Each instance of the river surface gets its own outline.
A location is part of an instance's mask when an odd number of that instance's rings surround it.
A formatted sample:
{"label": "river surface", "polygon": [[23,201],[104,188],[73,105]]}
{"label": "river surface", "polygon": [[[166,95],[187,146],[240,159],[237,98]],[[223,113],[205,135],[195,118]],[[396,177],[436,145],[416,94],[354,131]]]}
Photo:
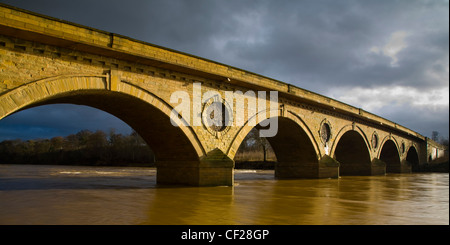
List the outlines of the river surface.
{"label": "river surface", "polygon": [[156,168],[124,167],[103,167],[28,165],[0,165],[0,225],[29,224],[74,224],[135,224],[240,225],[275,225],[282,224],[305,225],[379,225],[384,224],[407,225],[449,225],[449,173],[439,173],[388,174],[384,176],[372,176],[358,177],[344,176],[337,179],[326,179],[280,180],[274,179],[274,172],[269,170],[235,170],[235,185],[231,187],[165,187],[156,185]]}

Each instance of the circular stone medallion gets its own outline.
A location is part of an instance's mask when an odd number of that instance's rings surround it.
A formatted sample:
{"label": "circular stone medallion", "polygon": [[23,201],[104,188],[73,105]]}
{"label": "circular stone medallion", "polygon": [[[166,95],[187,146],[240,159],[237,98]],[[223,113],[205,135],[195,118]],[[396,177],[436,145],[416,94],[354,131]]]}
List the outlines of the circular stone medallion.
{"label": "circular stone medallion", "polygon": [[222,101],[219,96],[215,96],[211,98],[204,104],[202,112],[202,123],[208,131],[214,136],[219,137],[228,131],[230,127],[229,128],[230,123],[228,123],[231,119],[230,110],[225,101]]}
{"label": "circular stone medallion", "polygon": [[330,127],[328,123],[323,123],[320,130],[320,135],[323,143],[327,143],[330,139],[331,135],[331,131]]}

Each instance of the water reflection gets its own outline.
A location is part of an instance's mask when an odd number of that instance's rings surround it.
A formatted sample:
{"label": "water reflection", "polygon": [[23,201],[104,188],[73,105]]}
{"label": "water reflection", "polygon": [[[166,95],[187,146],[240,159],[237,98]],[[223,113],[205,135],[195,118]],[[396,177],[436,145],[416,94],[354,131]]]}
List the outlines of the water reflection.
{"label": "water reflection", "polygon": [[174,225],[181,224],[203,224],[207,225],[222,224],[229,224],[229,220],[237,217],[234,208],[233,191],[234,187],[207,187],[203,188],[159,188],[155,189],[153,198],[149,205],[147,220],[141,224],[170,224]]}
{"label": "water reflection", "polygon": [[294,180],[275,180],[272,171],[237,170],[235,174],[235,187],[205,187],[199,188],[156,186],[156,169],[134,168],[50,166],[0,165],[0,224],[226,224],[299,224],[304,225],[331,224],[449,224],[449,201],[448,174],[391,174],[384,176],[342,177],[338,179]]}

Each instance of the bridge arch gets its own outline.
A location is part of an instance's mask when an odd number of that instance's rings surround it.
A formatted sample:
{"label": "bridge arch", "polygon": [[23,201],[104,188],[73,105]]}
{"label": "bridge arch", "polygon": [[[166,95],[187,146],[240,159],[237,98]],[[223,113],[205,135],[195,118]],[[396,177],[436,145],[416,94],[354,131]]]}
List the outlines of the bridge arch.
{"label": "bridge arch", "polygon": [[363,130],[357,126],[352,124],[343,127],[338,133],[334,141],[331,151],[331,155],[335,159],[340,163],[339,174],[342,175],[372,175],[371,162],[370,145],[365,134]]}
{"label": "bridge arch", "polygon": [[[253,128],[258,126],[262,122],[270,118],[270,110],[266,110],[266,111],[257,113],[252,117],[248,119],[242,127],[238,131],[228,149],[227,154],[231,159],[235,159],[234,158],[239,147],[247,135]],[[319,147],[310,129],[302,119],[296,115],[292,113],[288,113],[284,116],[279,115],[277,119],[283,118],[288,119],[293,122],[304,131],[311,143],[317,156],[320,155]],[[252,118],[256,118],[256,126],[248,125]],[[272,114],[277,114],[280,112],[277,110],[272,110]],[[259,117],[262,112],[265,117]],[[283,127],[278,124],[278,130]]]}
{"label": "bridge arch", "polygon": [[382,161],[386,163],[386,172],[392,173],[396,173],[401,172],[401,161],[399,152],[399,148],[397,142],[394,138],[387,136],[384,139],[382,144],[381,144],[379,156],[378,158]]}
{"label": "bridge arch", "polygon": [[407,151],[406,161],[410,164],[412,169],[411,170],[415,172],[419,171],[419,155],[417,150],[414,145],[412,145],[408,148],[410,149]]}
{"label": "bridge arch", "polygon": [[[288,115],[282,116],[278,116],[278,131],[275,136],[266,138],[274,151],[277,159],[275,166],[275,176],[278,178],[318,178],[317,174],[320,154],[317,143],[307,125],[298,117],[291,113],[285,113]],[[227,153],[230,158],[233,159],[239,147],[252,128],[262,129],[261,123],[271,118],[269,117],[259,118],[258,114],[254,116],[258,118],[255,126],[249,125],[249,119],[239,131],[234,138]],[[268,110],[265,115],[269,115]]]}
{"label": "bridge arch", "polygon": [[119,118],[140,134],[154,152],[157,161],[196,161],[205,154],[204,150],[197,137],[191,128],[184,126],[181,120],[176,121],[179,127],[172,126],[169,118],[172,107],[152,93],[130,83],[120,82],[112,90],[109,73],[105,75],[91,74],[77,74],[52,77],[28,83],[7,92],[0,96],[0,120],[5,117],[18,111],[42,105],[62,103],[76,104],[90,106],[107,112]]}

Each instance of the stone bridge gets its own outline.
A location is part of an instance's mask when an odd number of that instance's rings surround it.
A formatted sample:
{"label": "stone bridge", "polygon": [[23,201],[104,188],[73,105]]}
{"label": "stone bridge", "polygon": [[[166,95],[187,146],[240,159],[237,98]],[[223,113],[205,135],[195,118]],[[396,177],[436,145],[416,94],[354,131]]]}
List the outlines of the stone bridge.
{"label": "stone bridge", "polygon": [[[0,4],[0,119],[19,111],[36,106],[57,103],[70,103],[90,106],[113,114],[128,124],[142,136],[156,155],[157,173],[157,182],[161,184],[175,184],[201,186],[233,185],[234,157],[239,147],[250,130],[255,127],[264,130],[276,125],[276,134],[272,137],[267,137],[276,155],[275,177],[280,178],[336,178],[340,175],[383,175],[387,173],[405,173],[442,155],[443,147],[416,132],[363,110],[289,84],[223,64],[122,36]],[[216,111],[223,112],[219,120],[227,118],[227,124],[212,124],[208,121]],[[273,100],[270,91],[276,91],[277,99]],[[230,92],[235,98],[227,99],[226,92]],[[265,98],[261,96],[262,92],[267,92]],[[210,110],[216,106],[222,110]],[[173,118],[175,111],[181,113]],[[240,108],[243,114],[236,115]],[[252,94],[259,96],[256,100]]]}

